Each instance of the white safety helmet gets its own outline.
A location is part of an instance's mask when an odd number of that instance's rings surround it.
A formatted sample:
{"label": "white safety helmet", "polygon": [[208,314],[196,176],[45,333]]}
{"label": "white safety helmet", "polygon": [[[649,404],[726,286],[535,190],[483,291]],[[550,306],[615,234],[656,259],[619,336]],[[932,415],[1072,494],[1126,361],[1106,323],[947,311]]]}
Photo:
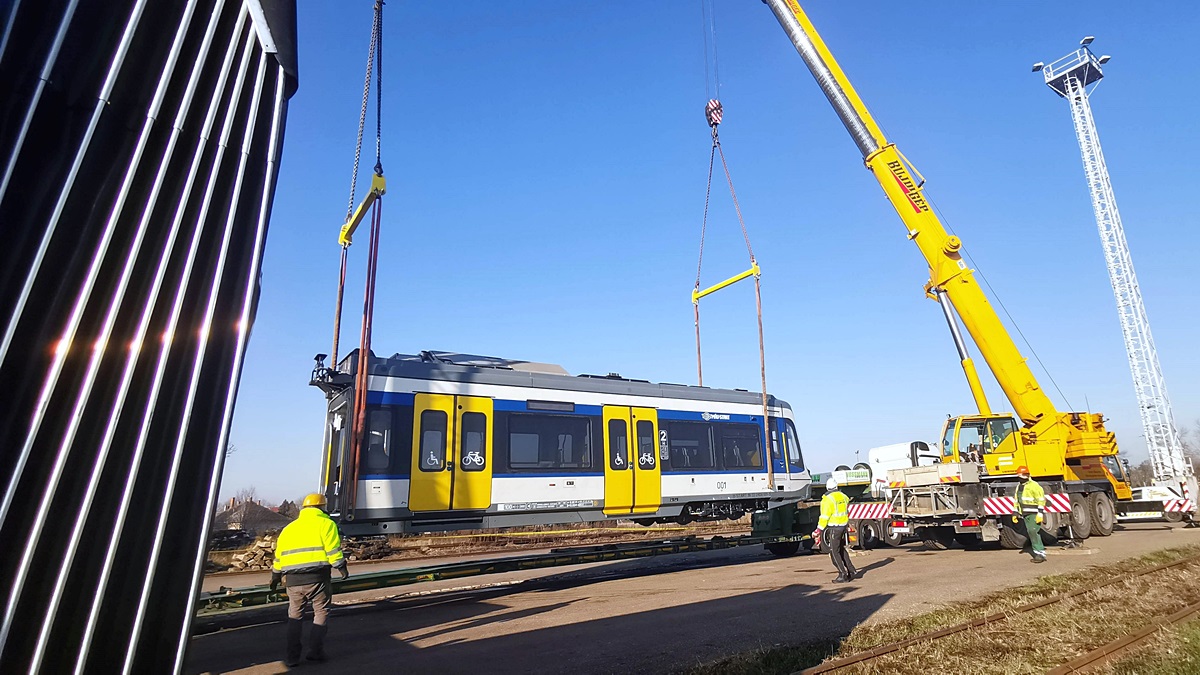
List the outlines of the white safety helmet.
{"label": "white safety helmet", "polygon": [[833,491],[835,490],[840,486],[836,478],[831,477],[827,481],[826,485],[827,491]]}

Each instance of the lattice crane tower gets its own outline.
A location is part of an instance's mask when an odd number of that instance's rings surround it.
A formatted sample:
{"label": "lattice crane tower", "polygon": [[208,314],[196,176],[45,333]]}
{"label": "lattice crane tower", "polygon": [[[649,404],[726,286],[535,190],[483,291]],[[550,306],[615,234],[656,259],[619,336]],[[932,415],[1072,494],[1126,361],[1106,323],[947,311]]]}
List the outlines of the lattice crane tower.
{"label": "lattice crane tower", "polygon": [[1047,65],[1039,62],[1032,67],[1034,72],[1041,71],[1048,86],[1069,103],[1078,140],[1095,216],[1115,298],[1148,449],[1157,482],[1186,485],[1193,472],[1184,455],[1182,445],[1173,417],[1160,365],[1091,109],[1089,87],[1103,78],[1102,66],[1111,58],[1107,55],[1096,57],[1089,47],[1094,38],[1089,36],[1081,40],[1079,49]]}

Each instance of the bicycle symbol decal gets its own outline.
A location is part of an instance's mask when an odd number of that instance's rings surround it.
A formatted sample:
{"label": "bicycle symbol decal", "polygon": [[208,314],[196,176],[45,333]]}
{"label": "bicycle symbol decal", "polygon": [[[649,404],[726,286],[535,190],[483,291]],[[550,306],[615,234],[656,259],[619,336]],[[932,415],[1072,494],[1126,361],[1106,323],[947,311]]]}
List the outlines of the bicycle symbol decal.
{"label": "bicycle symbol decal", "polygon": [[644,467],[653,466],[654,462],[654,458],[652,453],[647,452],[640,455],[639,460],[639,464]]}
{"label": "bicycle symbol decal", "polygon": [[473,465],[480,467],[484,466],[485,461],[483,456],[477,451],[471,451],[462,458],[462,463],[464,467]]}

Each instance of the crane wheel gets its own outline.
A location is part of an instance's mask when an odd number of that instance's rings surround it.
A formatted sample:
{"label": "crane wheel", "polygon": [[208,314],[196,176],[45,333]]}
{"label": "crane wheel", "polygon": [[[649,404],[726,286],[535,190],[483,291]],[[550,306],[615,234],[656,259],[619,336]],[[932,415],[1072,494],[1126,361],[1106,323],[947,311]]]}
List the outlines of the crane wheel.
{"label": "crane wheel", "polygon": [[1181,512],[1166,512],[1162,515],[1166,521],[1170,523],[1177,523],[1183,521],[1185,515]]}
{"label": "crane wheel", "polygon": [[1071,528],[1075,537],[1079,539],[1087,539],[1092,533],[1092,512],[1089,504],[1087,495],[1075,493],[1070,495],[1071,510],[1070,517]]}
{"label": "crane wheel", "polygon": [[1090,534],[1096,536],[1108,536],[1112,534],[1115,524],[1115,517],[1113,504],[1111,499],[1106,492],[1095,492],[1088,495],[1088,505],[1091,517],[1091,527]]}

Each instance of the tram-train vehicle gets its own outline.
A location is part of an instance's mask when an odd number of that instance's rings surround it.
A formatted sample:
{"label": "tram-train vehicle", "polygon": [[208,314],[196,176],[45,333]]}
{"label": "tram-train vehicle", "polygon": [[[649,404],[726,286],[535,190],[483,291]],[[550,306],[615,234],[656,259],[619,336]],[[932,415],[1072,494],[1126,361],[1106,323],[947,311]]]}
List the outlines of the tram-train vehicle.
{"label": "tram-train vehicle", "polygon": [[[328,403],[323,444],[322,482],[333,516],[348,534],[398,533],[630,519],[643,524],[731,518],[808,498],[811,479],[803,460],[789,404],[768,395],[769,426],[764,425],[761,393],[634,380],[615,376],[571,375],[556,365],[442,352],[370,358],[366,403],[357,454],[351,442],[359,352],[355,350],[332,369],[318,361],[311,383],[325,391]],[[769,485],[765,437],[770,433],[774,489]]]}

